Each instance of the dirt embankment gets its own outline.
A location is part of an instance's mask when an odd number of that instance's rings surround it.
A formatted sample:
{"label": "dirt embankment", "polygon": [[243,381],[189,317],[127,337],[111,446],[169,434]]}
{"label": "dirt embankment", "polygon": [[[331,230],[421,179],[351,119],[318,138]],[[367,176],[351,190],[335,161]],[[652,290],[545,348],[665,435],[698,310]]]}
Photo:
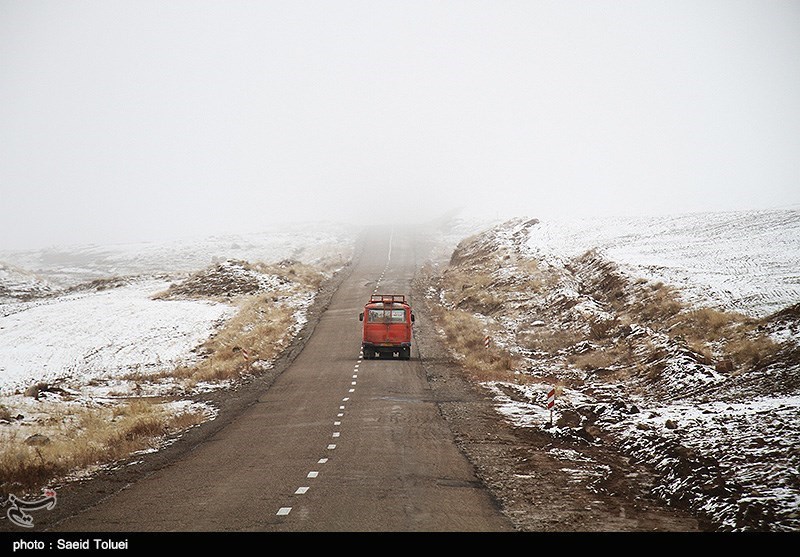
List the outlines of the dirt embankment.
{"label": "dirt embankment", "polygon": [[[520,532],[694,532],[714,529],[685,510],[670,507],[653,494],[654,475],[651,470],[604,444],[589,442],[577,435],[557,435],[545,429],[517,426],[497,411],[495,398],[492,392],[474,380],[452,356],[442,339],[437,324],[429,318],[436,310],[419,311],[415,338],[432,390],[460,448],[475,467],[477,474],[493,494],[499,505]],[[557,430],[564,431],[563,423]]]}
{"label": "dirt embankment", "polygon": [[[658,520],[645,519],[644,502],[690,512],[705,530],[792,531],[800,526],[796,504],[800,483],[797,473],[798,410],[793,398],[800,389],[798,346],[786,333],[798,328],[796,307],[763,320],[685,303],[675,287],[627,275],[615,264],[592,250],[572,259],[536,259],[526,250],[527,232],[537,221],[511,223],[461,241],[447,264],[424,268],[416,284],[434,316],[430,327],[447,348],[444,354],[493,397],[496,410],[509,425],[496,427],[512,432],[501,452],[508,458],[516,453],[515,474],[506,476],[498,489],[511,507],[523,500],[540,501],[542,481],[542,468],[568,470],[572,480],[553,480],[571,485],[564,498],[589,493],[627,518],[639,516],[644,524],[613,520],[604,524],[612,529],[660,528]],[[545,408],[547,393],[554,387],[559,395],[552,426]],[[681,519],[671,525],[668,518],[660,526],[688,528]]]}

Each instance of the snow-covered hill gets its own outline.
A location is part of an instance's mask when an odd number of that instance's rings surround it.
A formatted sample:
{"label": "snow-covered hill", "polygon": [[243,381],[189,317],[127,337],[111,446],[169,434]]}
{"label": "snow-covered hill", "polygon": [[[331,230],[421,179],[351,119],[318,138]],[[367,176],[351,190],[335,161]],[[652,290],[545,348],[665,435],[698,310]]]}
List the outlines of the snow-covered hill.
{"label": "snow-covered hill", "polygon": [[0,265],[0,396],[18,391],[38,382],[50,382],[67,378],[76,384],[138,371],[158,372],[194,358],[193,350],[237,310],[234,306],[211,300],[174,300],[154,299],[155,294],[168,289],[171,281],[220,261],[235,259],[266,262],[298,260],[310,263],[345,263],[351,255],[353,232],[337,227],[297,227],[279,228],[260,234],[207,238],[195,241],[103,246],[79,246],[20,252],[0,252],[0,260],[12,260],[14,265]]}
{"label": "snow-covered hill", "polygon": [[[263,233],[234,234],[146,243],[55,246],[32,250],[0,251],[0,301],[2,301],[4,285],[11,293],[19,294],[37,288],[30,282],[37,280],[52,289],[65,289],[94,280],[118,276],[149,275],[171,275],[193,272],[216,262],[229,259],[274,262],[288,258],[310,264],[349,259],[355,230],[338,225],[308,223],[267,227]],[[9,276],[4,284],[3,268],[16,269],[15,277]]]}
{"label": "snow-covered hill", "polygon": [[776,210],[720,213],[703,213],[655,217],[603,218],[542,220],[530,230],[527,246],[533,256],[567,258],[579,255],[591,249],[626,268],[634,275],[665,282],[679,286],[686,298],[694,302],[762,317],[800,301],[800,210]]}
{"label": "snow-covered hill", "polygon": [[[673,504],[687,506],[723,530],[800,530],[800,481],[797,449],[800,433],[800,210],[778,210],[617,219],[604,218],[551,220],[521,217],[468,233],[445,264],[440,257],[429,283],[428,300],[442,312],[442,334],[452,342],[455,357],[479,372],[510,373],[509,380],[487,379],[483,385],[495,395],[498,411],[519,427],[532,428],[558,439],[574,439],[577,449],[586,442],[612,444],[630,459],[649,465],[658,477],[652,491]],[[566,459],[565,466],[586,468],[586,474],[598,474],[591,459]],[[553,428],[546,405],[548,391],[558,390]],[[492,350],[480,350],[484,333],[490,337]],[[474,331],[477,338],[463,339],[464,331]],[[453,245],[453,236],[441,235],[446,244]],[[456,327],[446,327],[458,315]]]}

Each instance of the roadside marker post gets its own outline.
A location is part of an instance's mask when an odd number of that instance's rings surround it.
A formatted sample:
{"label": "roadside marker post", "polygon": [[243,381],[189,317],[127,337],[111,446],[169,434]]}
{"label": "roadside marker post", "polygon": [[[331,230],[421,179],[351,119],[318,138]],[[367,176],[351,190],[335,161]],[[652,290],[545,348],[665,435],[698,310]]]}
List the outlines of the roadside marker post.
{"label": "roadside marker post", "polygon": [[488,350],[490,346],[490,336],[486,335],[488,336],[485,336],[484,341],[485,348]]}
{"label": "roadside marker post", "polygon": [[250,358],[250,357],[246,349],[242,348],[240,350],[244,359],[245,367],[249,370],[251,365]]}
{"label": "roadside marker post", "polygon": [[547,394],[547,407],[550,412],[550,420],[549,422],[552,427],[553,419],[553,410],[555,402],[556,394],[556,390],[554,386]]}

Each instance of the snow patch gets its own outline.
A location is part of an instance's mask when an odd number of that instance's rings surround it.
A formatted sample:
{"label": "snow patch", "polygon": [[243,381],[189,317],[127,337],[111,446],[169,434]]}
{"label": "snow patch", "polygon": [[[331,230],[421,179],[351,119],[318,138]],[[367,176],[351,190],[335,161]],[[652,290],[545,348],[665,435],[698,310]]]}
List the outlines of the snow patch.
{"label": "snow patch", "polygon": [[210,301],[154,300],[153,295],[167,288],[168,284],[160,280],[143,280],[113,290],[77,294],[26,303],[13,314],[0,317],[0,388],[3,394],[18,391],[38,382],[64,382],[83,386],[96,378],[137,372],[146,374],[168,370],[193,360],[192,351],[208,338],[210,334],[237,311],[233,306]]}

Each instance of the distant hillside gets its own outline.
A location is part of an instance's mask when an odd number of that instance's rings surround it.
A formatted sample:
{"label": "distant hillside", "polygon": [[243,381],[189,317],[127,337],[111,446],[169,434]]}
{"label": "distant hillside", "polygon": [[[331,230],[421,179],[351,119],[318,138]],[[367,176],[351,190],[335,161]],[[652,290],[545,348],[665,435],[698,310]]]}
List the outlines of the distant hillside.
{"label": "distant hillside", "polygon": [[5,263],[0,262],[0,298],[27,299],[47,294],[53,291],[52,285],[48,282],[35,274],[15,267]]}
{"label": "distant hillside", "polygon": [[527,247],[532,257],[572,258],[592,249],[634,275],[664,282],[680,288],[687,301],[743,313],[756,317],[764,317],[800,301],[800,210],[774,210],[716,213],[702,213],[655,217],[608,218],[542,220],[536,226],[530,227]]}

